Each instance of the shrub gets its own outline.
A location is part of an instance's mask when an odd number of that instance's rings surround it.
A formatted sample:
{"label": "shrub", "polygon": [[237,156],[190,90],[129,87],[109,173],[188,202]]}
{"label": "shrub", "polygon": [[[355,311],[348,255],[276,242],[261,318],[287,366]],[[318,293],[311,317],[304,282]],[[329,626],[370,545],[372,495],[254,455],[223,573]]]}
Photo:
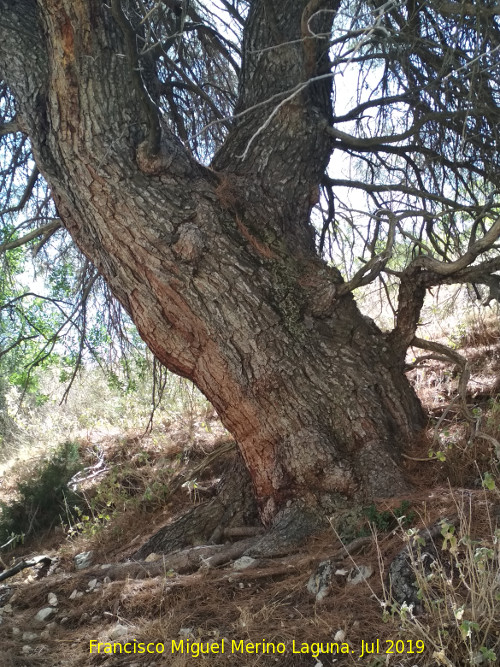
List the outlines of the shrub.
{"label": "shrub", "polygon": [[66,522],[72,519],[75,512],[74,507],[81,504],[82,498],[68,487],[68,483],[76,472],[82,468],[77,444],[70,442],[66,442],[53,452],[50,458],[42,462],[36,473],[29,479],[17,483],[17,499],[10,503],[0,503],[0,543],[4,543],[14,535],[30,537],[50,528],[57,522]]}

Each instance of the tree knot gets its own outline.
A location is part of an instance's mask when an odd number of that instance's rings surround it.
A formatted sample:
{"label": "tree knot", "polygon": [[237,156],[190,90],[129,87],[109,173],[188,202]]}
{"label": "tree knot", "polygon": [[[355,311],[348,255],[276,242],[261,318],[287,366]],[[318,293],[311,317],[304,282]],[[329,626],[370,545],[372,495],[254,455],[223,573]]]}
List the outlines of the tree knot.
{"label": "tree knot", "polygon": [[205,241],[204,236],[199,227],[192,223],[184,223],[179,228],[179,238],[172,248],[175,254],[182,260],[189,262],[193,262],[199,259],[205,248]]}

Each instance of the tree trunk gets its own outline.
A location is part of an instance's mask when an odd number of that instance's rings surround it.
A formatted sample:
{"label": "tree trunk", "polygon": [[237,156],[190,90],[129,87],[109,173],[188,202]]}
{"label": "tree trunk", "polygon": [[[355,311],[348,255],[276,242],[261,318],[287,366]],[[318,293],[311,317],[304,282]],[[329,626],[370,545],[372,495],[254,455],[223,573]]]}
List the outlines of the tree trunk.
{"label": "tree trunk", "polygon": [[[171,370],[191,379],[213,404],[227,429],[234,435],[250,474],[262,519],[267,525],[291,501],[330,510],[341,499],[396,495],[408,488],[399,466],[401,452],[423,422],[421,406],[404,375],[401,354],[395,356],[383,333],[360,313],[351,295],[336,295],[342,277],[316,255],[308,218],[331,148],[321,131],[329,112],[329,89],[310,87],[293,98],[269,120],[269,107],[255,106],[262,98],[290,88],[325,67],[326,53],[314,56],[299,42],[302,13],[308,3],[303,0],[281,0],[273,5],[285,47],[256,58],[249,50],[243,63],[239,109],[256,108],[235,124],[211,169],[198,165],[166,127],[161,127],[161,150],[155,154],[149,143],[151,127],[141,91],[127,61],[123,30],[102,1],[48,0],[44,2],[0,0],[0,63],[19,106],[19,123],[31,139],[37,163],[50,185],[62,220],[80,249],[90,258],[130,315],[151,351]],[[255,49],[270,44],[276,36],[263,19],[264,1],[252,2],[244,39]]]}

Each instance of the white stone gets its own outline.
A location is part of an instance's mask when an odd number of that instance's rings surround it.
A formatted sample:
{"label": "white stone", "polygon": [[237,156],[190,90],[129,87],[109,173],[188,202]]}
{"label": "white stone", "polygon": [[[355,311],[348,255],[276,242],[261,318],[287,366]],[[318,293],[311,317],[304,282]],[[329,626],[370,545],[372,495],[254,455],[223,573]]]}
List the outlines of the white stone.
{"label": "white stone", "polygon": [[48,604],[51,606],[57,606],[58,602],[57,596],[52,592],[48,594]]}
{"label": "white stone", "polygon": [[90,593],[95,588],[98,582],[97,583],[97,579],[93,579],[88,582],[88,589],[87,589]]}
{"label": "white stone", "polygon": [[33,632],[23,632],[22,636],[22,640],[28,642],[36,640],[38,638],[38,634]]}
{"label": "white stone", "polygon": [[69,598],[71,600],[80,598],[85,594],[81,591],[78,591],[76,588],[71,594]]}
{"label": "white stone", "polygon": [[361,583],[369,578],[373,573],[373,568],[368,565],[360,565],[351,570],[347,580],[349,584],[354,585]]}
{"label": "white stone", "polygon": [[316,570],[310,577],[306,586],[307,590],[311,595],[315,595],[317,602],[321,602],[327,595],[329,591],[332,577],[332,563],[329,561],[323,561],[318,565]]}
{"label": "white stone", "polygon": [[108,634],[109,639],[112,641],[127,634],[128,630],[129,629],[125,626],[118,623],[112,628]]}
{"label": "white stone", "polygon": [[93,556],[93,551],[89,551],[87,552],[83,552],[78,554],[74,557],[75,567],[78,571],[79,570],[87,568],[91,565]]}
{"label": "white stone", "polygon": [[56,608],[52,607],[46,607],[44,608],[43,608],[35,615],[34,620],[37,622],[43,622],[47,621],[54,616],[57,610]]}
{"label": "white stone", "polygon": [[194,632],[194,628],[192,627],[183,627],[185,628],[180,628],[179,633],[178,633],[180,637],[195,638]]}
{"label": "white stone", "polygon": [[340,643],[344,642],[346,635],[345,631],[343,630],[338,630],[335,635],[334,638],[334,642]]}
{"label": "white stone", "polygon": [[233,566],[234,569],[239,570],[243,570],[248,568],[255,564],[257,562],[254,558],[247,556],[243,556],[238,559],[234,561]]}

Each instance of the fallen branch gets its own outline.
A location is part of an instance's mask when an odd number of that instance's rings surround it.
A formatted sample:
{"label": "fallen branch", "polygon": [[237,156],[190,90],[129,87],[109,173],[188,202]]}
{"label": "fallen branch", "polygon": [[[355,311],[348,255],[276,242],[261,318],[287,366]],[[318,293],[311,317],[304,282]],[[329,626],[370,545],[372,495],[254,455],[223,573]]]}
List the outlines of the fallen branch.
{"label": "fallen branch", "polygon": [[28,561],[22,560],[10,569],[5,571],[0,574],[0,582],[15,575],[16,574],[29,567],[33,567],[41,563],[49,566],[52,561],[52,559],[45,555],[41,555],[43,556],[38,556]]}

